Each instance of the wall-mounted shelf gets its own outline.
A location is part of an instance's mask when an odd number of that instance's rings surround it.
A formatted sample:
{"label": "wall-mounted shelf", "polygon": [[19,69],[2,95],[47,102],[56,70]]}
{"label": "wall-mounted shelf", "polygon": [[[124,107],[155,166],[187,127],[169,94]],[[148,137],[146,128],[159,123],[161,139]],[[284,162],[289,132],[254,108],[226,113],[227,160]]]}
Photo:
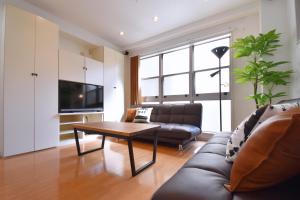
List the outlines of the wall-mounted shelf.
{"label": "wall-mounted shelf", "polygon": [[75,124],[82,123],[82,121],[75,121],[73,122],[61,122],[60,125],[68,125]]}
{"label": "wall-mounted shelf", "polygon": [[102,114],[103,116],[104,112],[75,112],[73,113],[60,113],[57,115],[62,116],[78,115],[89,115]]}

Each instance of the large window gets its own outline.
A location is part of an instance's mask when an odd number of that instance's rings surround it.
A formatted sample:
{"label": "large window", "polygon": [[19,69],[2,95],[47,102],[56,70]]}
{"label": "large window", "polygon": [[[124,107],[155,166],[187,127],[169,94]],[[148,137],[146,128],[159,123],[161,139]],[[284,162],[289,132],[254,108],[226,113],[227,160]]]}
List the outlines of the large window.
{"label": "large window", "polygon": [[[145,103],[158,103],[162,104],[179,103],[203,103],[203,131],[219,131],[219,125],[219,75],[220,73],[216,73],[219,68],[219,63],[218,59],[211,51],[213,48],[221,46],[230,46],[230,34],[213,38],[177,48],[168,50],[155,55],[142,57],[140,61],[141,92]],[[230,85],[230,50],[221,59],[221,88],[222,92],[223,130],[227,131],[231,131],[231,108]]]}
{"label": "large window", "polygon": [[159,95],[159,56],[154,56],[152,57],[148,57],[150,58],[140,60],[140,67],[141,87],[142,96],[145,97],[158,97]]}

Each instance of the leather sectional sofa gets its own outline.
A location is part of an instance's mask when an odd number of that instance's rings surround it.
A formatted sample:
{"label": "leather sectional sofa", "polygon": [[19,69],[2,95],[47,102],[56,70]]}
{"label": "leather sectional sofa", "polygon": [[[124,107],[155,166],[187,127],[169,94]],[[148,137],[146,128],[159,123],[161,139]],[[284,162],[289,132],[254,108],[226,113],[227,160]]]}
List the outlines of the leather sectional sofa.
{"label": "leather sectional sofa", "polygon": [[[224,184],[228,183],[229,181],[232,164],[225,161],[225,157],[226,145],[231,133],[222,132],[217,134],[212,138],[172,177],[155,192],[151,200],[170,200],[168,199],[177,200],[287,200],[300,199],[300,175],[289,180],[269,188],[251,192],[245,192],[231,193],[225,189]],[[280,102],[280,103],[299,102],[299,99],[292,99],[294,100]]]}
{"label": "leather sectional sofa", "polygon": [[[142,105],[142,107],[153,107],[152,113],[150,119],[151,123],[158,124],[162,126],[158,129],[158,142],[171,144],[176,145],[181,149],[187,144],[191,141],[197,138],[197,136],[201,134],[202,116],[202,104],[194,104],[172,105],[165,105],[162,104],[158,105]],[[138,137],[140,139],[149,140],[153,140],[153,137],[151,133]]]}
{"label": "leather sectional sofa", "polygon": [[170,200],[168,199],[177,200],[291,200],[300,198],[300,177],[296,177],[283,183],[270,188],[258,191],[250,192],[231,193],[225,189],[224,184],[229,182],[230,173],[232,165],[225,161],[225,153],[227,141],[231,133],[218,133],[211,139],[200,149],[198,153],[191,158],[177,173],[156,191],[151,200]]}

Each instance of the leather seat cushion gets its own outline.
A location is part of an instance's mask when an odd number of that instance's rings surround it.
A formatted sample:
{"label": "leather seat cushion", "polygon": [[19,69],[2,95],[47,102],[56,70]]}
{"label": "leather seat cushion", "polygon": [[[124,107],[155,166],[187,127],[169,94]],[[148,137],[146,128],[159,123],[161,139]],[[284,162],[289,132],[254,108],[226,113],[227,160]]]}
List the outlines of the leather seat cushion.
{"label": "leather seat cushion", "polygon": [[227,137],[214,137],[210,139],[207,143],[208,144],[220,144],[227,145],[228,139]]}
{"label": "leather seat cushion", "polygon": [[221,155],[225,157],[226,153],[226,145],[222,144],[212,144],[208,143],[204,145],[199,151],[199,153],[211,153]]}
{"label": "leather seat cushion", "polygon": [[161,137],[169,138],[180,139],[184,140],[189,139],[196,136],[200,134],[201,132],[200,128],[197,127],[192,125],[187,124],[183,124],[163,123],[158,123],[162,126],[157,130],[158,132],[158,136]]}
{"label": "leather seat cushion", "polygon": [[201,169],[206,170],[217,173],[224,176],[228,179],[230,178],[230,174],[232,165],[233,164],[226,161],[225,162],[224,156],[218,154],[208,153],[198,153],[189,160],[184,166],[186,168],[197,168]]}
{"label": "leather seat cushion", "polygon": [[217,173],[196,168],[182,168],[170,179],[161,187],[156,192],[153,196],[151,200],[160,200],[164,199],[181,200],[185,199],[190,200],[215,200],[219,199],[226,200],[232,199],[232,194],[225,189],[223,185],[229,182],[227,178]]}

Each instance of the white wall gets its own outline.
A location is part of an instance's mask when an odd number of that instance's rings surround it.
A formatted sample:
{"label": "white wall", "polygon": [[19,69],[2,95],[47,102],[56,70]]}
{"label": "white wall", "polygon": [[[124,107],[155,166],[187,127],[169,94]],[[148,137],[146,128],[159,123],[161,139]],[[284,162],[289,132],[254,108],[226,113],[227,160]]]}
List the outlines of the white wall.
{"label": "white wall", "polygon": [[4,110],[3,93],[4,85],[4,81],[3,77],[4,73],[4,22],[5,18],[4,5],[4,0],[0,0],[0,156],[3,156],[4,137],[4,122],[3,116]]}
{"label": "white wall", "polygon": [[[259,16],[258,11],[246,17],[240,18],[230,22],[225,23],[215,26],[209,28],[201,29],[194,33],[169,41],[162,42],[159,46],[155,46],[149,47],[145,49],[143,47],[140,51],[136,50],[132,53],[135,55],[142,55],[148,52],[154,52],[158,49],[162,48],[163,44],[166,47],[171,47],[183,42],[183,38],[186,41],[191,41],[195,38],[200,39],[204,39],[219,35],[223,33],[227,33],[231,32],[232,36],[232,41],[250,34],[258,35],[259,31]],[[239,85],[235,83],[233,74],[231,78],[232,86],[231,92],[232,96],[232,127],[233,129],[247,116],[255,109],[255,104],[251,100],[247,100],[245,97],[252,93],[252,89],[250,85]],[[243,67],[245,63],[245,60],[239,59],[232,59],[232,68],[239,67]]]}
{"label": "white wall", "polygon": [[[292,11],[288,9],[287,4],[288,1],[284,0],[271,0],[273,1],[265,0],[261,0],[260,9],[260,31],[263,33],[267,32],[275,28],[281,35],[280,40],[280,44],[282,45],[272,57],[272,60],[277,61],[291,61],[290,35],[290,29],[289,25],[290,25],[289,17],[288,15]],[[279,92],[283,91],[287,93],[288,97],[284,97],[280,99],[288,99],[290,94],[289,87],[281,86],[276,88],[274,92]],[[291,68],[291,63],[286,65],[282,65],[279,69],[286,70]],[[280,100],[279,98],[274,100],[274,102],[278,102]]]}
{"label": "white wall", "polygon": [[[232,129],[235,129],[240,122],[252,112],[255,110],[255,104],[253,100],[246,99],[246,97],[253,93],[252,85],[248,84],[243,84],[243,85],[235,83],[235,79],[232,72],[231,74],[231,78],[232,108],[232,125],[233,123]],[[259,18],[258,14],[240,20],[235,22],[233,26],[234,28],[232,32],[232,41],[234,41],[238,38],[244,37],[251,34],[256,36],[259,32]],[[244,59],[238,59],[232,58],[231,61],[233,68],[239,67],[243,67],[247,61]]]}
{"label": "white wall", "polygon": [[280,43],[284,46],[280,47],[274,57],[272,57],[272,59],[277,60],[287,60],[290,58],[289,43],[289,27],[288,18],[287,1],[279,0],[271,0],[273,1],[265,0],[261,0],[260,13],[260,29],[262,33],[268,32],[269,31],[273,29],[277,29],[277,32],[282,33],[281,37],[280,38]]}
{"label": "white wall", "polygon": [[[292,81],[292,83],[290,89],[290,97],[293,98],[299,98],[300,96],[300,41],[297,41],[297,34],[300,34],[300,33],[297,33],[296,18],[295,5],[295,1],[300,1],[298,0],[288,0],[287,3],[288,16],[288,20],[290,27],[289,26],[290,34],[289,43],[290,43],[291,63],[294,71],[294,75]],[[298,5],[298,12],[300,12],[300,2]],[[300,26],[300,20],[299,22],[298,26]],[[299,29],[300,27],[298,27],[298,31]]]}
{"label": "white wall", "polygon": [[[293,68],[294,72],[292,77],[290,86],[281,88],[288,93],[288,96],[282,99],[292,98],[296,98],[300,97],[300,44],[297,40],[296,12],[295,11],[295,2],[300,0],[285,0],[287,1],[279,0],[275,0],[269,1],[265,0],[261,0],[260,12],[261,30],[263,32],[265,32],[275,28],[282,34],[281,40],[281,44],[283,45],[274,57],[274,60],[285,60],[291,63],[287,66]],[[298,13],[300,10],[300,8],[298,8]]]}

